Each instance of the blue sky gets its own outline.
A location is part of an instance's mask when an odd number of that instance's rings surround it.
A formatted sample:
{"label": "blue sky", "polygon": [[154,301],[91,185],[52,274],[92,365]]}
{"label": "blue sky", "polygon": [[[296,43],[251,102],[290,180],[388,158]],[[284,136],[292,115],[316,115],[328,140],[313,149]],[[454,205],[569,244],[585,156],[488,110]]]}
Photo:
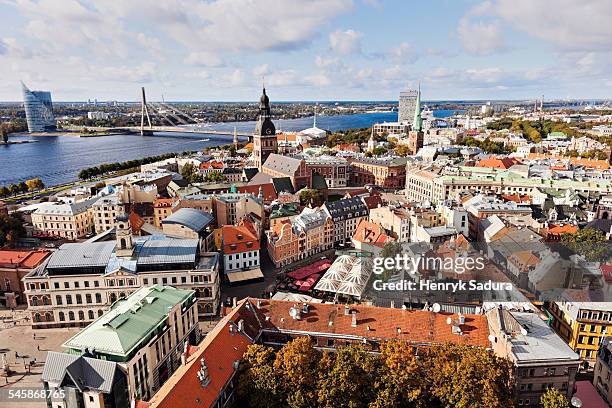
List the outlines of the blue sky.
{"label": "blue sky", "polygon": [[154,0],[0,0],[0,101],[20,100],[19,79],[33,89],[51,90],[54,100],[138,100],[139,88],[144,85],[151,100],[187,100],[257,100],[263,79],[273,100],[396,100],[400,90],[421,85],[424,99],[501,99],[568,98],[608,98],[612,97],[612,2],[608,0],[396,0]]}

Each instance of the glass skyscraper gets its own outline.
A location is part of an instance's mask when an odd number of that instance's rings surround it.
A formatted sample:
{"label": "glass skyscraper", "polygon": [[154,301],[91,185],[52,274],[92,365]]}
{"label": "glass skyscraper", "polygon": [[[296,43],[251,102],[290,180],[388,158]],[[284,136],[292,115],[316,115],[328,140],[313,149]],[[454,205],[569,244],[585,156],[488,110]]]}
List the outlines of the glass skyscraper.
{"label": "glass skyscraper", "polygon": [[51,131],[56,129],[56,122],[53,115],[53,108],[51,96],[51,93],[46,91],[30,91],[22,81],[22,87],[27,123],[29,132],[42,132]]}

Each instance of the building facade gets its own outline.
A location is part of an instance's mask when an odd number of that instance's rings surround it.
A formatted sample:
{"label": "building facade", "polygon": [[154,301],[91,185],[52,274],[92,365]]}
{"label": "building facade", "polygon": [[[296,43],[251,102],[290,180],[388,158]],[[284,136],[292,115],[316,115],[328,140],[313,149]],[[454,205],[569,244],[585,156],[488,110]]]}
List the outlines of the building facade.
{"label": "building facade", "polygon": [[140,288],[128,297],[117,302],[105,313],[63,344],[68,353],[77,355],[88,354],[97,359],[117,362],[125,371],[127,378],[127,389],[130,400],[150,398],[168,379],[181,364],[181,356],[187,345],[196,345],[200,340],[197,313],[197,298],[193,291],[176,289],[168,286],[155,285]]}
{"label": "building facade", "polygon": [[94,220],[92,206],[95,199],[91,199],[73,203],[47,203],[36,210],[31,215],[35,233],[45,236],[50,236],[64,238],[71,240],[76,240],[94,232]]}
{"label": "building facade", "polygon": [[219,257],[217,253],[200,252],[198,239],[170,239],[160,236],[133,237],[124,223],[118,223],[116,241],[111,241],[64,244],[23,279],[33,329],[65,327],[83,327],[100,316],[119,299],[124,298],[141,287],[159,284],[195,291],[198,298],[198,313],[201,318],[218,314],[220,300]]}
{"label": "building facade", "polygon": [[28,89],[24,83],[22,83],[22,89],[24,101],[24,106],[26,114],[26,118],[29,132],[46,132],[56,130],[56,122],[53,113],[53,106],[50,92],[44,91],[32,91]]}
{"label": "building facade", "polygon": [[353,236],[358,225],[363,219],[367,219],[369,210],[361,198],[358,196],[325,203],[322,208],[332,220],[334,225],[334,232],[333,245],[347,244]]}
{"label": "building facade", "polygon": [[406,179],[406,168],[407,158],[392,158],[388,159],[374,158],[368,158],[364,157],[351,160],[351,171],[350,180],[353,185],[358,186],[362,186],[368,184],[376,185],[386,189],[397,189],[404,188]]}

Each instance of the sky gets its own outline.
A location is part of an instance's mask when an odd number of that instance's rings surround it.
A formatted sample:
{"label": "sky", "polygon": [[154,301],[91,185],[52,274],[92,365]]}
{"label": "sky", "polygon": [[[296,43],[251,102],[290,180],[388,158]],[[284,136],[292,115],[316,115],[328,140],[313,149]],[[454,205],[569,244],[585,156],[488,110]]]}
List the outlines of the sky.
{"label": "sky", "polygon": [[51,90],[54,101],[99,100],[137,101],[143,85],[150,100],[185,101],[257,101],[264,83],[272,101],[397,100],[400,91],[421,86],[424,100],[519,99],[612,98],[612,1],[608,0],[298,0],[143,0],[116,1],[102,0],[0,0],[0,101],[20,101],[21,97],[20,79],[33,90]]}

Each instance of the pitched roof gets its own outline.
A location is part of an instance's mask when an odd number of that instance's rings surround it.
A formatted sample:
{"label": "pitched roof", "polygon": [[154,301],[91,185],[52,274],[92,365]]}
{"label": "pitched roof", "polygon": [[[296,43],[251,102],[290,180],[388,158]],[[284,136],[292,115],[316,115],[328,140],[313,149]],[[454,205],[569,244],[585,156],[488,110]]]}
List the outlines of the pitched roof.
{"label": "pitched roof", "polygon": [[325,202],[324,207],[335,222],[357,217],[368,216],[368,208],[362,200],[361,197],[353,197],[351,198],[343,199],[331,202]]}
{"label": "pitched roof", "polygon": [[476,165],[478,167],[486,167],[502,169],[507,169],[516,164],[517,160],[513,158],[509,157],[500,157],[502,158],[494,157],[488,157],[490,158],[480,160]]}
{"label": "pitched roof", "polygon": [[364,243],[373,244],[383,244],[389,240],[389,238],[386,234],[384,228],[379,224],[371,222],[363,218],[358,225],[352,238],[353,240]]}
{"label": "pitched roof", "polygon": [[264,201],[268,203],[275,200],[277,198],[277,194],[274,188],[274,185],[270,182],[265,182],[267,183],[249,185],[245,186],[237,187],[237,191],[240,193],[250,193],[257,197],[258,197],[260,188],[262,189]]}
{"label": "pitched roof", "polygon": [[211,225],[214,220],[211,214],[192,208],[180,208],[179,210],[173,213],[162,221],[162,224],[177,224],[182,225],[196,232],[200,232],[209,225]]}
{"label": "pitched roof", "polygon": [[281,193],[282,192],[287,192],[291,194],[295,194],[295,190],[291,181],[290,177],[276,177],[271,179],[275,190],[277,194]]}
{"label": "pitched roof", "polygon": [[257,250],[260,250],[260,245],[259,240],[251,222],[244,222],[237,226],[229,225],[223,225],[221,228],[223,250],[223,254],[231,254]]}
{"label": "pitched roof", "polygon": [[276,172],[284,174],[288,176],[293,177],[303,162],[303,159],[299,159],[288,156],[281,155],[273,153],[268,156],[268,157],[262,167]]}
{"label": "pitched roof", "polygon": [[[242,357],[258,332],[259,328],[253,314],[246,310],[247,301],[243,300],[238,306],[220,321],[198,346],[197,351],[187,358],[186,364],[179,367],[168,380],[146,404],[147,407],[156,408],[173,408],[197,406],[204,408],[212,407],[237,368],[237,363]],[[208,385],[202,387],[197,375],[200,370],[202,358],[205,363],[210,381]],[[245,331],[237,331],[237,324],[241,319],[244,323]]]}
{"label": "pitched roof", "polygon": [[112,390],[115,375],[118,369],[118,364],[114,362],[76,355],[49,351],[45,363],[41,377],[43,381],[53,384],[62,384],[67,374],[71,379],[80,391],[93,390],[109,394]]}
{"label": "pitched roof", "polygon": [[125,358],[146,339],[148,334],[165,322],[168,317],[168,310],[178,304],[182,303],[193,295],[193,291],[182,290],[167,286],[155,285],[154,286],[142,287],[126,298],[118,301],[112,305],[111,309],[63,344],[65,348],[76,350],[82,350],[86,348],[95,348],[97,353],[113,355]]}
{"label": "pitched roof", "polygon": [[344,316],[345,306],[336,304],[309,304],[308,313],[302,313],[300,319],[293,319],[290,314],[290,309],[295,305],[292,301],[258,300],[259,308],[255,308],[256,312],[261,315],[260,321],[265,329],[269,330],[310,332],[311,333],[330,333],[361,338],[376,340],[396,339],[423,345],[440,344],[448,342],[459,344],[483,347],[490,347],[488,325],[485,315],[465,315],[465,324],[461,326],[463,335],[453,334],[447,320],[453,314],[418,310],[407,310],[359,305],[351,305],[350,312],[355,311],[357,315],[357,326],[352,328],[352,315]]}

